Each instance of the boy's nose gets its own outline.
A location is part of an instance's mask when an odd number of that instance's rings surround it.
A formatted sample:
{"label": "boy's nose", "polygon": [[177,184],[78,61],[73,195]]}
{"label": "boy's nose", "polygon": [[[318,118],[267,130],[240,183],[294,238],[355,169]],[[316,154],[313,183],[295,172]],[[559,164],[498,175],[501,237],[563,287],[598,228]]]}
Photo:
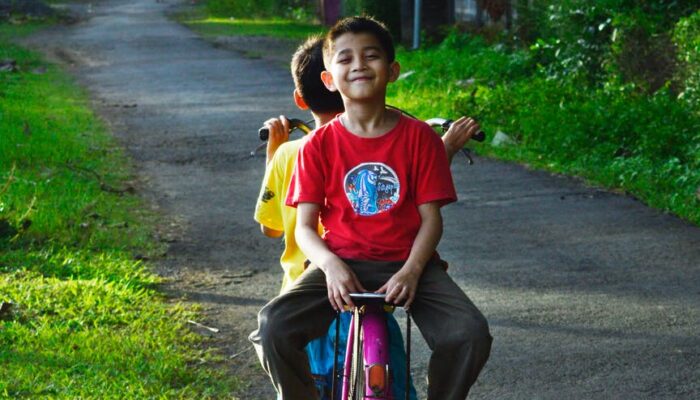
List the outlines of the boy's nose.
{"label": "boy's nose", "polygon": [[366,65],[364,61],[360,59],[355,59],[352,65],[352,70],[354,71],[358,71],[362,70],[366,68]]}

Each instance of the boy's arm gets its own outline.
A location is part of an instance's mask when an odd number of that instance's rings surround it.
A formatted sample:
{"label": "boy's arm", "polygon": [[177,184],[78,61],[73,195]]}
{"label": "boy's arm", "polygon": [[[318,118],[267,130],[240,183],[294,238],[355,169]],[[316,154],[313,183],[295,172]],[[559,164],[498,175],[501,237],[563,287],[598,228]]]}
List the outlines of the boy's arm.
{"label": "boy's arm", "polygon": [[418,282],[427,263],[433,255],[442,235],[443,227],[439,202],[430,202],[419,205],[418,209],[421,219],[421,225],[414,241],[408,258],[401,269],[388,280],[377,292],[386,294],[386,303],[403,304],[404,308],[409,308],[414,299]]}
{"label": "boy's arm", "polygon": [[474,119],[465,117],[463,116],[452,124],[446,133],[442,137],[443,142],[448,156],[449,163],[451,163],[455,154],[461,150],[469,139],[473,136],[480,130],[480,126]]}
{"label": "boy's arm", "polygon": [[264,225],[265,224],[260,224],[261,230],[261,231],[266,237],[273,238],[279,238],[283,236],[285,232],[281,231],[275,230]]}
{"label": "boy's arm", "polygon": [[295,236],[299,247],[312,263],[319,267],[325,273],[329,300],[335,310],[342,310],[344,304],[355,307],[349,293],[366,292],[354,273],[340,258],[330,251],[325,243],[318,234],[318,225],[320,208],[318,204],[312,203],[298,203],[297,208],[297,221],[295,231]]}
{"label": "boy's arm", "polygon": [[[284,200],[281,196],[283,189],[284,176],[283,172],[287,167],[285,161],[277,151],[283,142],[275,145],[271,155],[268,151],[268,158],[265,173],[261,186],[261,190],[257,200],[254,215],[254,219],[259,223],[261,231],[265,236],[272,238],[281,238],[284,234],[284,230],[278,229],[283,227],[281,208],[284,207]],[[270,139],[276,136],[279,138],[279,128],[277,131],[277,135],[273,134],[272,128],[270,132]],[[265,126],[270,127],[269,122],[273,120],[280,121],[275,119],[266,120]],[[268,141],[268,150],[270,150],[270,141]]]}
{"label": "boy's arm", "polygon": [[280,145],[289,140],[289,120],[281,114],[279,118],[270,118],[263,124],[269,131],[269,136],[266,149],[266,164],[269,164]]}

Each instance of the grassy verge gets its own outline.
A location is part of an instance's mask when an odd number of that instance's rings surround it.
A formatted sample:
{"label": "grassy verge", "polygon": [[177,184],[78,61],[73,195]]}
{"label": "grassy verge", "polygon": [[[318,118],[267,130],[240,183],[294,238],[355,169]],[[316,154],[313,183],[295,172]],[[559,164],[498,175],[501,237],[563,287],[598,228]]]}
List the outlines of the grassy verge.
{"label": "grassy verge", "polygon": [[[677,100],[667,89],[652,95],[642,94],[632,86],[612,82],[601,87],[565,75],[552,80],[528,49],[510,50],[502,44],[489,45],[479,38],[452,33],[443,43],[412,52],[399,49],[397,58],[406,74],[396,83],[389,87],[388,102],[424,118],[442,116],[454,118],[460,115],[477,116],[492,140],[496,132],[503,132],[514,141],[512,145],[469,144],[482,154],[522,163],[538,168],[583,178],[590,183],[629,193],[653,207],[671,212],[700,226],[700,114],[690,101]],[[184,19],[189,26],[204,35],[259,35],[301,38],[310,33],[320,32],[320,28],[300,28],[294,21],[220,19],[227,13],[237,17],[236,10],[221,6],[232,2],[209,0],[196,11],[197,18]]]}
{"label": "grassy verge", "polygon": [[194,311],[178,305],[168,305],[155,288],[159,280],[140,260],[161,251],[152,233],[154,217],[143,211],[144,205],[129,191],[130,163],[108,135],[105,128],[89,109],[85,94],[58,68],[43,61],[35,54],[13,44],[13,39],[32,30],[37,26],[0,24],[0,60],[16,60],[17,71],[0,73],[0,274],[0,397],[21,398],[227,398],[236,384],[207,365],[216,358],[201,348],[199,338],[188,330],[185,324]]}
{"label": "grassy verge", "polygon": [[[499,45],[488,45],[478,38],[452,35],[439,45],[414,52],[400,51],[397,56],[408,75],[389,88],[388,102],[417,112],[418,117],[472,115],[479,119],[489,136],[485,145],[469,144],[482,154],[523,163],[549,171],[582,177],[588,181],[612,189],[626,191],[653,207],[671,212],[700,226],[700,113],[689,103],[677,99],[664,89],[653,95],[641,94],[631,87],[613,84],[596,88],[571,78],[549,79],[542,74],[528,52],[523,50],[510,51]],[[505,133],[516,142],[502,147],[488,143],[499,130]]]}
{"label": "grassy verge", "polygon": [[205,37],[228,36],[264,36],[301,41],[310,35],[323,32],[323,28],[319,25],[286,19],[262,19],[230,17],[220,13],[213,13],[203,4],[188,11],[177,14],[176,19]]}

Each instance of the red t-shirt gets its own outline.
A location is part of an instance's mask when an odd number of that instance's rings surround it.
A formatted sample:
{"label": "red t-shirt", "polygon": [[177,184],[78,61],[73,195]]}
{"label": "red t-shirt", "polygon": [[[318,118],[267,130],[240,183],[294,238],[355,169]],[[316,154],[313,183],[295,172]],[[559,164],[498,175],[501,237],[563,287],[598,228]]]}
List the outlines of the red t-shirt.
{"label": "red t-shirt", "polygon": [[445,148],[439,136],[424,122],[401,116],[396,126],[380,137],[365,138],[354,135],[343,126],[338,117],[317,130],[300,149],[285,204],[295,207],[300,203],[315,203],[321,206],[320,218],[325,230],[323,238],[330,250],[341,258],[363,260],[402,261],[407,259],[421,223],[417,205],[435,201],[442,205],[455,201],[456,196]]}

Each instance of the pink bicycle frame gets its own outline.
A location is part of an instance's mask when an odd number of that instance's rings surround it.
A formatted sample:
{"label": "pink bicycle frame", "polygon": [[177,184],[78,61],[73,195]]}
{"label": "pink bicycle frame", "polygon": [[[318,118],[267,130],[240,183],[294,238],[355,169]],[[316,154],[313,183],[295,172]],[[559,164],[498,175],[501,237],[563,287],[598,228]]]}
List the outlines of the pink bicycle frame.
{"label": "pink bicycle frame", "polygon": [[[347,337],[347,346],[342,377],[341,400],[351,400],[350,396],[354,395],[353,399],[357,399],[356,394],[352,393],[355,382],[351,382],[353,365],[359,366],[353,355],[361,353],[357,347],[361,345],[362,360],[359,364],[361,371],[355,371],[355,379],[358,373],[362,375],[364,384],[359,390],[363,391],[359,398],[363,400],[394,400],[396,394],[392,393],[392,377],[389,372],[390,348],[385,306],[383,294],[365,293],[353,293],[351,296],[356,305]],[[405,400],[410,399],[410,363],[411,317],[407,309],[406,314],[406,365]],[[336,324],[335,359],[337,359],[338,351],[339,324]],[[336,381],[339,377],[336,372],[334,363],[333,378],[333,400],[336,396],[335,385]],[[362,337],[358,344],[355,341],[357,331]]]}
{"label": "pink bicycle frame", "polygon": [[[347,346],[343,377],[342,400],[350,399],[350,373],[354,359],[348,356],[353,354],[355,331],[360,325],[356,318],[361,318],[363,333],[363,358],[362,363],[363,369],[360,373],[364,374],[364,393],[363,400],[381,400],[394,399],[391,390],[391,383],[389,373],[389,356],[388,351],[389,347],[387,326],[383,302],[374,301],[362,306],[362,311],[354,313],[349,332]],[[372,374],[383,374],[380,380],[384,384],[372,387],[374,379],[370,379]]]}

